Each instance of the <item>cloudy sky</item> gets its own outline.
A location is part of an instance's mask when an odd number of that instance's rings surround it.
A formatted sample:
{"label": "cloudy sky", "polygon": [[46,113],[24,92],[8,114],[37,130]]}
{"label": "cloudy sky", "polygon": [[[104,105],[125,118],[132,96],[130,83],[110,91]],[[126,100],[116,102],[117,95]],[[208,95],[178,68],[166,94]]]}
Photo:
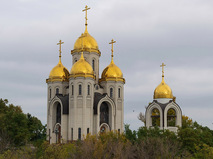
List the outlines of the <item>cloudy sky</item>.
{"label": "cloudy sky", "polygon": [[77,38],[84,32],[84,14],[82,10],[87,5],[92,8],[88,11],[88,31],[97,41],[102,54],[100,60],[100,73],[110,62],[110,45],[108,44],[113,37],[117,42],[114,47],[115,54],[114,59],[115,63],[120,67],[126,80],[125,89],[125,123],[130,124],[132,129],[136,129],[143,124],[137,118],[139,112],[145,112],[145,108],[153,99],[153,94],[154,90],[161,81],[161,70],[160,65],[163,61],[166,65],[165,72],[165,82],[172,88],[173,94],[177,98],[177,102],[182,109],[183,114],[188,116],[202,125],[207,126],[213,129],[213,107],[212,103],[213,91],[213,1],[205,0],[128,0],[89,0],[85,1],[79,0],[12,0],[8,1],[3,1],[0,6],[0,44],[1,48],[0,67],[0,98],[8,99],[10,103],[22,106],[24,113],[28,112],[37,117],[45,124],[46,124],[47,85],[45,81],[51,70],[58,63],[58,48],[57,43],[61,38],[64,43],[62,47],[62,61],[69,71],[71,68],[71,51]]}

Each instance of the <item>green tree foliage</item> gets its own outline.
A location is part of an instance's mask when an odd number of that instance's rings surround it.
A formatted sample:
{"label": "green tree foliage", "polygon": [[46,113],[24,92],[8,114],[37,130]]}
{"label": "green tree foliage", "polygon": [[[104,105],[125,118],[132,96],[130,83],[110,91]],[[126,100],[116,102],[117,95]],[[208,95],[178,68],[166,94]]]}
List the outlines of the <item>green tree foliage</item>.
{"label": "green tree foliage", "polygon": [[[44,138],[45,134],[45,128],[41,123],[36,117],[33,117],[29,114],[24,114],[20,106],[15,106],[12,104],[8,104],[8,100],[6,100],[0,99],[0,130],[7,134],[10,139],[12,145],[19,146],[25,145],[28,142],[37,140],[38,139]],[[1,135],[0,138],[2,138]]]}

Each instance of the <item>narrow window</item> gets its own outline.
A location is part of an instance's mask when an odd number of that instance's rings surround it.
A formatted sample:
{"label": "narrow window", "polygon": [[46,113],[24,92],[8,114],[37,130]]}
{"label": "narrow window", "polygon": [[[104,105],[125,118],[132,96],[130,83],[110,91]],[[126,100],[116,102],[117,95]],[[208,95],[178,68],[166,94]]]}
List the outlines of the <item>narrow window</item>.
{"label": "narrow window", "polygon": [[88,93],[86,94],[90,95],[90,85],[88,85]]}
{"label": "narrow window", "polygon": [[72,96],[74,93],[74,86],[72,84]]}
{"label": "narrow window", "polygon": [[118,129],[118,133],[120,134],[120,129]]}
{"label": "narrow window", "polygon": [[56,88],[56,94],[59,94],[59,88]]}
{"label": "narrow window", "polygon": [[120,98],[120,88],[118,88],[118,98]]}
{"label": "narrow window", "polygon": [[56,110],[56,123],[61,123],[61,105],[58,103]]}
{"label": "narrow window", "polygon": [[49,96],[51,99],[51,88],[49,91]]}
{"label": "narrow window", "polygon": [[81,128],[78,128],[78,139],[81,140]]}
{"label": "narrow window", "polygon": [[73,140],[73,128],[71,128],[71,140]]}
{"label": "narrow window", "polygon": [[92,67],[94,71],[95,69],[95,60],[92,60]]}
{"label": "narrow window", "polygon": [[87,134],[89,134],[89,128],[87,128]]}
{"label": "narrow window", "polygon": [[51,140],[50,133],[50,128],[49,131],[49,144],[50,142],[50,138]]}
{"label": "narrow window", "polygon": [[113,88],[110,88],[110,96],[112,99],[113,95]]}
{"label": "narrow window", "polygon": [[79,85],[79,95],[82,95],[82,85]]}

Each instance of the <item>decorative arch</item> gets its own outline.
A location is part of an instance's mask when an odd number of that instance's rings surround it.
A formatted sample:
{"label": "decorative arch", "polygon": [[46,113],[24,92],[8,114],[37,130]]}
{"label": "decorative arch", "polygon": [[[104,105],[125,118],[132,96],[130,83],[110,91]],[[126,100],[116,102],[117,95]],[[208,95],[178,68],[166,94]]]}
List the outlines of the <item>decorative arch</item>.
{"label": "decorative arch", "polygon": [[110,131],[111,130],[109,125],[105,123],[104,123],[100,125],[100,133],[105,133]]}
{"label": "decorative arch", "polygon": [[[107,94],[106,96],[99,101],[97,107],[97,130],[98,128],[97,132],[99,132],[101,127],[99,127],[103,124],[106,124],[110,127],[108,128],[114,129],[114,122],[116,121],[114,121],[116,113],[116,108],[115,104],[112,100]],[[108,108],[108,123],[102,123],[100,122],[101,112],[101,106],[103,106],[103,102],[105,104],[107,104]]]}
{"label": "decorative arch", "polygon": [[61,118],[62,116],[63,108],[63,104],[62,104],[60,99],[56,96],[51,100],[51,101],[48,108],[48,114],[50,115],[47,117],[51,119],[48,121],[51,121],[52,129],[57,122],[56,121],[56,114],[57,116],[56,111],[58,104],[60,104],[61,110]]}
{"label": "decorative arch", "polygon": [[56,141],[56,143],[61,143],[61,124],[60,123],[56,123],[53,128],[53,132],[55,133]]}
{"label": "decorative arch", "polygon": [[153,126],[152,119],[152,113],[154,109],[155,109],[159,110],[159,114],[160,122],[159,127],[162,128],[163,126],[163,113],[162,109],[158,104],[154,103],[151,104],[147,107],[145,115],[146,121],[146,125],[147,127],[151,127]]}
{"label": "decorative arch", "polygon": [[[175,111],[176,115],[175,121],[176,119],[175,123],[175,127],[180,126],[181,128],[182,124],[182,112],[180,108],[176,103],[172,102],[171,103],[167,105],[164,111],[164,115],[165,119],[164,122],[165,126],[169,125],[167,124],[168,118],[167,114],[170,109],[173,109]],[[173,126],[169,126],[167,127],[171,127]]]}

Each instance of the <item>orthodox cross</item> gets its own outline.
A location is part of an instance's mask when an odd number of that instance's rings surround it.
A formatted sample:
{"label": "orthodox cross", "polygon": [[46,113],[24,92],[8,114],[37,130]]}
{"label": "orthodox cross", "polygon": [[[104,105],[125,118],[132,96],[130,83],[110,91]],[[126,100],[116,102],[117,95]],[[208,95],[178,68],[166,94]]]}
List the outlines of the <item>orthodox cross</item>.
{"label": "orthodox cross", "polygon": [[60,40],[59,43],[56,44],[59,45],[59,57],[61,57],[61,45],[65,43]]}
{"label": "orthodox cross", "polygon": [[162,65],[159,66],[162,67],[162,77],[164,77],[164,66],[166,66],[163,62]]}
{"label": "orthodox cross", "polygon": [[85,10],[85,24],[87,27],[87,19],[88,21],[87,16],[87,10],[91,9],[87,7],[89,6],[86,5],[84,10],[81,10],[84,12]]}
{"label": "orthodox cross", "polygon": [[112,45],[111,51],[112,53],[111,57],[112,56],[113,59],[113,44],[117,42],[112,39],[110,43],[108,43]]}

